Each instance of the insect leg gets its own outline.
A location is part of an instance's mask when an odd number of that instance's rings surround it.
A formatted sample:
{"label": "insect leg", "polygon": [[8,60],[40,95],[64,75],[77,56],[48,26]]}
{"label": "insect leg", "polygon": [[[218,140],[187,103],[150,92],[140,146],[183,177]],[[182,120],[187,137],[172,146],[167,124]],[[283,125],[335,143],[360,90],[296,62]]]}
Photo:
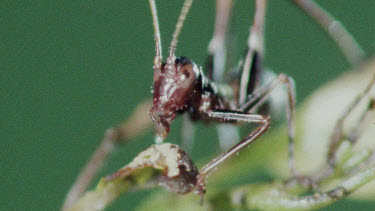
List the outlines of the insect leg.
{"label": "insect leg", "polygon": [[237,144],[228,151],[222,154],[206,165],[199,171],[197,186],[197,193],[203,196],[205,190],[204,181],[209,172],[216,168],[220,164],[228,158],[236,153],[244,147],[251,143],[268,129],[270,125],[270,120],[268,116],[261,115],[257,114],[248,114],[240,112],[232,111],[211,111],[207,113],[209,118],[219,120],[217,121],[229,123],[238,122],[257,123],[261,125],[257,128],[246,137],[244,138]]}
{"label": "insect leg", "polygon": [[357,125],[356,123],[354,126],[348,134],[347,137],[348,140],[353,144],[359,139],[369,122],[370,113],[375,110],[375,98],[371,98],[369,103],[368,106],[365,111],[362,115]]}
{"label": "insect leg", "polygon": [[[230,19],[230,15],[233,3],[233,0],[216,0],[216,13],[214,29],[214,33],[208,47],[208,55],[205,67],[206,75],[209,79],[218,82],[222,82],[225,66],[227,54],[226,53],[226,48],[225,44],[228,25]],[[194,132],[194,127],[188,114],[183,116],[182,139],[182,146],[186,152],[191,152],[193,146]]]}
{"label": "insect leg", "polygon": [[327,159],[328,164],[332,167],[335,165],[335,153],[338,147],[343,140],[344,137],[343,124],[345,120],[359,103],[364,97],[367,93],[368,94],[371,89],[375,84],[375,78],[374,76],[372,80],[367,86],[355,99],[347,108],[343,113],[341,117],[338,120],[334,128],[334,130],[331,136],[329,149]]}
{"label": "insect leg", "polygon": [[216,13],[214,29],[214,33],[208,47],[208,51],[209,55],[207,59],[206,68],[207,77],[212,80],[218,82],[222,82],[225,69],[227,53],[226,50],[226,37],[228,28],[228,24],[230,20],[230,16],[233,3],[233,0],[216,0]]}
{"label": "insect leg", "polygon": [[266,9],[266,0],[257,0],[256,3],[254,22],[250,29],[250,33],[248,39],[248,48],[243,65],[241,78],[239,92],[239,105],[243,104],[246,100],[247,96],[256,88],[258,82],[261,69],[261,64],[264,45],[263,47],[264,26]]}
{"label": "insect leg", "polygon": [[[224,77],[227,59],[227,42],[228,30],[233,2],[233,0],[216,0],[216,13],[214,29],[214,33],[208,47],[208,56],[205,69],[206,70],[206,74],[209,79],[219,83],[224,81],[223,78]],[[239,133],[238,128],[230,124],[220,124],[216,126],[218,134],[220,146],[221,150],[226,150],[234,144],[238,142],[240,138],[233,138],[235,137],[239,137]],[[228,136],[232,138],[228,139]]]}
{"label": "insect leg", "polygon": [[285,84],[287,91],[288,97],[286,109],[286,117],[288,129],[288,137],[289,141],[288,145],[289,163],[289,167],[293,175],[297,175],[294,162],[294,143],[295,135],[294,126],[295,100],[296,96],[295,91],[295,87],[294,82],[291,78],[284,74],[279,74],[277,78],[273,80],[270,84],[255,90],[252,95],[248,98],[247,102],[242,105],[239,109],[239,111],[247,113],[253,113],[269,99],[271,92],[280,86],[280,85]]}

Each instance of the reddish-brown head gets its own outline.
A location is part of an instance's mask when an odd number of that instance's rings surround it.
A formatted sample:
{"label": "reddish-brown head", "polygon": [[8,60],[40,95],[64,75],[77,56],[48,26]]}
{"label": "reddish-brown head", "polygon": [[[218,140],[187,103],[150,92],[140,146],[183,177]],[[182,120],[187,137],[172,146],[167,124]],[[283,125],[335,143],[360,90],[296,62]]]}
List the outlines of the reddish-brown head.
{"label": "reddish-brown head", "polygon": [[189,107],[189,101],[194,91],[196,83],[199,78],[199,70],[195,63],[185,57],[178,57],[173,62],[169,62],[162,65],[160,69],[155,69],[154,76],[153,99],[153,106],[150,111],[151,117],[158,125],[156,129],[157,135],[163,139],[168,135],[170,124],[175,118],[177,113],[182,111]]}
{"label": "reddish-brown head", "polygon": [[179,35],[185,19],[192,4],[193,0],[185,0],[184,4],[182,8],[170,46],[167,62],[162,64],[162,55],[160,33],[155,0],[149,0],[152,14],[155,35],[156,53],[154,61],[154,77],[153,100],[153,106],[150,111],[151,117],[153,121],[157,122],[156,133],[157,131],[157,142],[161,142],[167,135],[170,128],[170,124],[176,116],[177,112],[181,111],[187,108],[190,95],[193,91],[199,75],[199,71],[196,65],[189,59],[184,57],[176,58],[175,56],[175,52]]}

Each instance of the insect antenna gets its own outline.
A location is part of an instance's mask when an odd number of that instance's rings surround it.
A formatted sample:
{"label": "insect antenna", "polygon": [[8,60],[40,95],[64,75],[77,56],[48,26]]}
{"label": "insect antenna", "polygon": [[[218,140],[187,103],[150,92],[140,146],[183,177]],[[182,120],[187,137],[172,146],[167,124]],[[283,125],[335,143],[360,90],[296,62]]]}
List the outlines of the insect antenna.
{"label": "insect antenna", "polygon": [[159,69],[161,68],[162,60],[162,54],[161,43],[161,39],[159,25],[157,11],[156,7],[155,0],[149,0],[153,21],[154,31],[155,37],[156,53],[154,61],[154,67],[155,69]]}
{"label": "insect antenna", "polygon": [[174,62],[175,52],[177,46],[178,38],[185,20],[191,6],[193,2],[193,0],[185,0],[184,4],[177,22],[175,30],[173,36],[170,46],[168,60],[167,58],[167,63],[168,67],[172,67],[170,66],[173,65]]}

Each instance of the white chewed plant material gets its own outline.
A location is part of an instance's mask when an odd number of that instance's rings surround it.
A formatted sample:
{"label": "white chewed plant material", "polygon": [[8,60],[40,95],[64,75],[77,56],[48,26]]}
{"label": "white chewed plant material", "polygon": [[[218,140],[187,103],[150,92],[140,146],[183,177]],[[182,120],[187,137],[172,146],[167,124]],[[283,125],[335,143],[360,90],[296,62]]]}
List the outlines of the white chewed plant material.
{"label": "white chewed plant material", "polygon": [[127,176],[131,172],[135,170],[147,167],[151,167],[162,170],[164,175],[170,178],[174,178],[186,173],[197,174],[198,171],[188,155],[181,149],[176,145],[168,143],[158,144],[150,146],[149,148],[143,151],[134,158],[133,161],[112,175],[108,177],[110,179]]}
{"label": "white chewed plant material", "polygon": [[[134,158],[132,162],[123,168],[131,168],[133,169],[142,166],[159,166],[163,168],[166,167],[168,170],[168,174],[167,172],[168,177],[173,177],[179,175],[180,171],[178,167],[179,165],[177,161],[181,159],[181,155],[179,152],[179,148],[174,145],[169,143],[164,143],[166,144],[154,145],[142,152],[136,157]],[[186,165],[187,169],[189,167]]]}
{"label": "white chewed plant material", "polygon": [[128,176],[133,174],[139,170],[143,170],[150,167],[155,170],[159,170],[160,172],[152,176],[150,180],[154,185],[156,184],[165,188],[173,192],[184,194],[191,192],[196,186],[198,171],[188,154],[187,154],[180,148],[176,145],[168,143],[160,144],[161,145],[156,144],[143,151],[133,159],[133,161],[113,174],[106,177],[108,181],[116,179],[120,179],[127,180]]}

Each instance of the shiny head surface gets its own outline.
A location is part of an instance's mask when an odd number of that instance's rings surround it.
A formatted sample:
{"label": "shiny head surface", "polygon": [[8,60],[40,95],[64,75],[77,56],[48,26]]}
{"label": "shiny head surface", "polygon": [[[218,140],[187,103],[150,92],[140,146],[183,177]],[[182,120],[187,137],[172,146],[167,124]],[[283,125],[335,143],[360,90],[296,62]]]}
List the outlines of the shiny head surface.
{"label": "shiny head surface", "polygon": [[153,106],[150,111],[151,117],[153,121],[157,122],[156,132],[159,137],[163,139],[167,136],[170,127],[170,123],[174,120],[178,112],[182,112],[189,107],[189,100],[194,92],[198,80],[200,75],[200,71],[195,63],[186,57],[177,57],[170,66],[166,63],[162,64],[160,71],[156,69],[154,73],[153,102]]}

